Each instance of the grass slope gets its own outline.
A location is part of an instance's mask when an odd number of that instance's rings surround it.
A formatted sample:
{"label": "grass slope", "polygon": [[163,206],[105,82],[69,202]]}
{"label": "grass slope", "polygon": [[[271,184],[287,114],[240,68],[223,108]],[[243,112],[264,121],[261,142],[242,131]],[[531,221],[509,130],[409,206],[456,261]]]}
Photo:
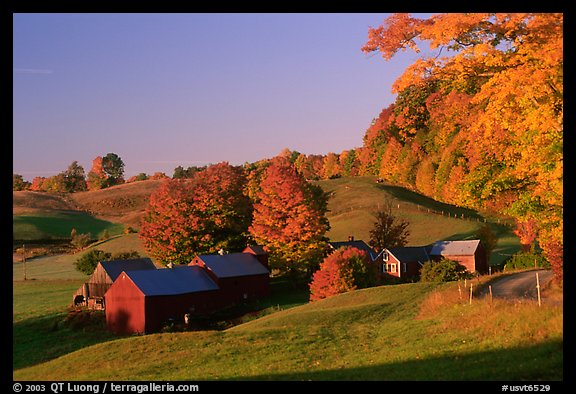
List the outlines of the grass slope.
{"label": "grass slope", "polygon": [[[97,249],[113,254],[124,252],[136,251],[143,257],[148,257],[147,253],[138,237],[138,234],[133,233],[131,234],[125,234],[92,244],[91,246],[80,252],[73,254],[65,254],[29,259],[26,263],[26,275],[28,279],[45,280],[80,279],[86,279],[85,275],[76,270],[74,263],[84,254],[93,249]],[[24,263],[20,262],[13,262],[13,280],[15,281],[24,279]]]}
{"label": "grass slope", "polygon": [[[408,246],[422,246],[438,240],[457,240],[473,238],[476,232],[484,223],[484,219],[478,212],[471,210],[442,203],[399,186],[375,183],[375,177],[348,177],[316,182],[331,196],[328,205],[329,211],[327,216],[332,227],[327,235],[333,241],[347,240],[349,235],[367,242],[370,238],[369,233],[375,220],[374,214],[387,200],[391,201],[396,215],[410,223],[409,228]],[[491,264],[496,264],[520,249],[519,239],[514,235],[511,228],[504,225],[487,221],[499,239],[499,242],[491,257]]]}
{"label": "grass slope", "polygon": [[489,303],[478,300],[471,307],[466,300],[448,304],[444,302],[444,291],[455,284],[445,286],[415,283],[358,290],[315,303],[304,305],[263,317],[225,331],[171,333],[126,337],[87,347],[47,362],[13,371],[13,380],[475,380],[562,380],[562,307],[544,306],[539,308],[532,303]]}

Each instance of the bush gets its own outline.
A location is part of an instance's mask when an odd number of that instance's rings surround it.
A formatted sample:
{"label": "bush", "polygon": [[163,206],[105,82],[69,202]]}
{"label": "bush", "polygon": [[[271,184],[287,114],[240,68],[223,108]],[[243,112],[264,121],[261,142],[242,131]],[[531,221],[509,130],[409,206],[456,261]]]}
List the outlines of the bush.
{"label": "bush", "polygon": [[91,239],[91,235],[90,233],[82,234],[78,234],[74,231],[72,231],[71,236],[72,236],[71,243],[75,248],[80,249],[80,250],[84,248],[90,243]]}
{"label": "bush", "polygon": [[111,259],[111,254],[97,249],[92,249],[83,255],[75,262],[75,266],[77,270],[87,275],[91,275],[96,267],[99,261],[103,261]]}
{"label": "bush", "polygon": [[369,287],[377,284],[377,275],[376,266],[370,263],[366,252],[350,247],[345,247],[337,250],[325,258],[320,265],[320,269],[314,273],[310,286],[310,301],[315,301],[352,290],[359,288]]}
{"label": "bush", "polygon": [[506,263],[506,269],[541,268],[551,269],[550,263],[544,258],[544,256],[538,253],[526,252],[518,252],[511,257]]}
{"label": "bush", "polygon": [[420,273],[420,282],[443,282],[454,281],[468,278],[472,276],[466,269],[464,266],[453,260],[443,258],[439,262],[431,261],[426,262],[423,266]]}

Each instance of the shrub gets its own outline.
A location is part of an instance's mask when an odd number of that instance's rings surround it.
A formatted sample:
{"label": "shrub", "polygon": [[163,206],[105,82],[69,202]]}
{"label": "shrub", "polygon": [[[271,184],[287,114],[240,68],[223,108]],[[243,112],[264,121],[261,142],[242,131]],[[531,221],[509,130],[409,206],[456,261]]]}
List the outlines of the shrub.
{"label": "shrub", "polygon": [[471,277],[471,275],[464,266],[453,260],[443,258],[439,262],[431,261],[424,263],[420,273],[420,282],[444,282],[460,280],[466,278]]}
{"label": "shrub", "polygon": [[550,269],[551,267],[550,263],[539,253],[525,252],[518,252],[511,257],[506,263],[507,270],[508,269],[537,268],[543,268]]}
{"label": "shrub", "polygon": [[75,248],[80,249],[80,250],[84,248],[90,243],[91,239],[91,235],[90,233],[82,234],[77,234],[74,230],[71,234],[72,238],[71,243]]}
{"label": "shrub", "polygon": [[320,265],[320,269],[313,274],[312,282],[310,284],[310,301],[314,301],[359,288],[371,287],[377,283],[377,279],[376,266],[370,263],[366,252],[350,247],[345,247],[337,250],[325,258]]}
{"label": "shrub", "polygon": [[91,275],[96,267],[99,261],[109,260],[112,254],[97,249],[93,249],[82,255],[75,263],[75,266],[77,270],[87,275]]}

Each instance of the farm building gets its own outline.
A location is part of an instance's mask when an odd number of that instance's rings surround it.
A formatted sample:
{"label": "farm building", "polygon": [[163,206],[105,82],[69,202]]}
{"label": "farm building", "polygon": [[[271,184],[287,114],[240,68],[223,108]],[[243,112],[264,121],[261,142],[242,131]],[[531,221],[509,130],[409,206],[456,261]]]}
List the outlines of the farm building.
{"label": "farm building", "polygon": [[104,299],[104,295],[122,271],[143,270],[156,270],[157,268],[150,258],[139,258],[137,259],[117,260],[103,261],[99,262],[89,280],[80,287],[73,296],[73,303],[76,307],[80,305],[85,306],[91,309],[105,309]]}
{"label": "farm building", "polygon": [[382,253],[382,263],[380,272],[385,275],[389,275],[400,278],[410,278],[418,276],[421,268],[425,262],[429,261],[430,257],[428,253],[429,247],[423,247],[405,247],[385,248]]}
{"label": "farm building", "polygon": [[354,240],[354,236],[350,236],[348,241],[344,241],[330,242],[328,244],[329,249],[328,252],[330,253],[333,251],[343,247],[351,247],[359,249],[359,250],[367,252],[373,262],[378,258],[379,254],[372,248],[362,240]]}
{"label": "farm building", "polygon": [[108,329],[118,334],[137,333],[147,333],[159,331],[165,323],[171,320],[175,322],[184,322],[187,315],[210,313],[217,308],[216,302],[219,290],[218,286],[201,267],[189,266],[152,270],[123,271],[114,282],[105,295],[106,305],[106,321]]}
{"label": "farm building", "polygon": [[434,260],[440,260],[441,258],[445,258],[457,261],[462,265],[470,272],[476,272],[483,274],[488,272],[488,264],[486,251],[480,240],[467,240],[465,241],[437,241],[431,246],[430,257]]}
{"label": "farm building", "polygon": [[[268,296],[270,292],[269,285],[269,270],[261,261],[267,261],[267,255],[264,251],[254,247],[250,247],[252,251],[247,251],[240,253],[219,254],[211,255],[199,255],[195,257],[189,265],[202,267],[220,288],[218,295],[218,303],[223,307],[238,304],[247,301],[254,300]],[[257,252],[264,252],[257,255],[253,253]]]}

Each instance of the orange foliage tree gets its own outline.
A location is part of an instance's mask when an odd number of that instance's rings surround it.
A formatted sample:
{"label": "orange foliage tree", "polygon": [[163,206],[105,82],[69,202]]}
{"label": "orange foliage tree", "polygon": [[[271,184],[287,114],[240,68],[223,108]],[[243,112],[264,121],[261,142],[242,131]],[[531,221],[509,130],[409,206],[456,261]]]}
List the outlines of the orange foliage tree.
{"label": "orange foliage tree", "polygon": [[206,170],[196,173],[193,179],[166,179],[151,196],[145,215],[142,220],[140,235],[145,247],[152,256],[163,263],[187,264],[198,254],[206,254],[215,253],[221,249],[233,252],[239,251],[245,247],[248,238],[247,229],[250,223],[252,208],[249,198],[242,193],[246,181],[242,169],[225,163],[209,166]]}
{"label": "orange foliage tree", "polygon": [[263,173],[259,189],[256,194],[257,201],[254,205],[253,222],[249,229],[251,236],[257,243],[262,245],[269,251],[271,267],[296,274],[313,268],[318,265],[321,260],[325,246],[325,234],[330,227],[325,215],[327,208],[327,199],[325,193],[318,187],[307,182],[302,175],[298,173],[290,161],[284,157],[274,157]]}
{"label": "orange foliage tree", "polygon": [[367,253],[356,248],[350,247],[344,247],[335,251],[325,258],[321,264],[319,269],[314,273],[309,286],[310,290],[310,301],[315,301],[360,288],[370,287],[376,284],[377,280],[377,267],[371,263]]}
{"label": "orange foliage tree", "polygon": [[[559,13],[451,13],[434,15],[428,19],[419,19],[407,14],[395,14],[385,20],[382,26],[369,29],[368,40],[362,49],[366,53],[379,51],[385,60],[390,60],[400,51],[411,50],[421,54],[428,43],[427,52],[412,64],[395,82],[392,89],[398,96],[391,125],[387,129],[388,134],[401,137],[400,142],[404,145],[423,130],[423,149],[435,169],[436,196],[445,201],[466,205],[473,208],[491,208],[515,217],[519,221],[535,220],[540,243],[547,258],[554,260],[561,267],[562,234],[563,180],[563,15]],[[420,182],[431,173],[428,163],[426,170],[422,169],[417,183],[428,186],[428,182]]]}

